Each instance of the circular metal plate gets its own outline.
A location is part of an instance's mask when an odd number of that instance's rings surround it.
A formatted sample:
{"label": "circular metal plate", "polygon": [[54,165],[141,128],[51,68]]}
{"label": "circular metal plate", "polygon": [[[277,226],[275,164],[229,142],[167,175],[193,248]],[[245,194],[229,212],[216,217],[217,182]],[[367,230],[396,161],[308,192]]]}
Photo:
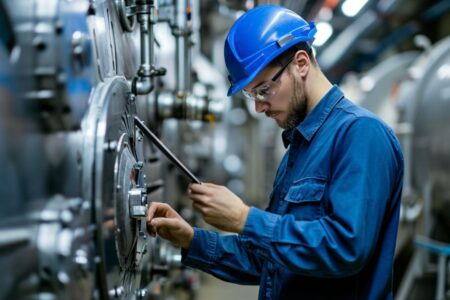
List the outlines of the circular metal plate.
{"label": "circular metal plate", "polygon": [[[135,151],[134,124],[131,117],[135,112],[134,103],[129,101],[130,89],[126,80],[122,77],[107,78],[107,80],[96,87],[91,97],[92,101],[88,115],[83,125],[86,139],[83,157],[84,164],[83,168],[83,183],[86,198],[92,199],[95,209],[94,220],[96,227],[96,242],[97,254],[100,259],[98,263],[97,272],[99,291],[103,298],[108,298],[111,291],[113,295],[118,294],[127,299],[133,297],[135,289],[140,286],[140,278],[137,268],[132,268],[134,248],[133,243],[127,244],[136,239],[136,231],[133,230],[135,221],[130,220],[126,201],[127,189],[134,184],[130,177],[132,167],[136,161]],[[116,189],[117,185],[125,187],[119,194]]]}
{"label": "circular metal plate", "polygon": [[119,141],[115,166],[115,191],[114,198],[116,210],[115,216],[116,234],[116,243],[119,261],[121,268],[126,270],[133,266],[135,256],[133,254],[136,246],[137,232],[137,220],[130,218],[130,213],[128,197],[128,192],[137,185],[137,172],[134,166],[137,162],[130,148],[127,134],[123,133]]}

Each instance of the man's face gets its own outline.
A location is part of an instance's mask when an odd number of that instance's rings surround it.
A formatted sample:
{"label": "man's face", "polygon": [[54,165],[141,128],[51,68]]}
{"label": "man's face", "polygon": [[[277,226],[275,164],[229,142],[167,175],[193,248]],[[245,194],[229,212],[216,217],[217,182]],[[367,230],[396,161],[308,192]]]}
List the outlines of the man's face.
{"label": "man's face", "polygon": [[[307,111],[307,102],[305,92],[305,83],[300,79],[296,78],[292,71],[290,65],[277,80],[274,86],[276,91],[273,95],[266,100],[262,101],[255,101],[255,110],[259,113],[265,113],[265,115],[274,119],[281,128],[286,129],[290,129],[296,127],[306,117]],[[252,91],[264,84],[270,82],[272,77],[281,67],[276,66],[274,67],[267,67],[244,89],[247,91]]]}

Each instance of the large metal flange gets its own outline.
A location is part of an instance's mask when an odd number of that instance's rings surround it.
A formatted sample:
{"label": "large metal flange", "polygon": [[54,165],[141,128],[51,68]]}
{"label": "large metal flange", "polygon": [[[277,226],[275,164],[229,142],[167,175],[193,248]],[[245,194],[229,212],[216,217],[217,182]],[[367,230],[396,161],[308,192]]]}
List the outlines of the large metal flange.
{"label": "large metal flange", "polygon": [[134,96],[130,93],[130,87],[127,80],[118,75],[98,84],[91,96],[92,101],[88,115],[83,125],[85,140],[85,144],[83,156],[83,189],[92,201],[95,208],[94,213],[96,251],[98,258],[97,275],[100,298],[132,299],[136,297],[136,291],[147,284],[141,280],[143,264],[143,255],[146,250],[145,220],[141,218],[145,216],[146,193],[145,178],[142,172],[143,160],[140,156],[143,140],[137,136],[132,116],[136,113]]}
{"label": "large metal flange", "polygon": [[117,148],[117,153],[114,171],[115,175],[115,191],[114,195],[115,209],[116,244],[120,266],[124,270],[134,269],[137,264],[136,257],[137,246],[142,244],[141,238],[145,240],[146,236],[141,234],[141,222],[144,222],[146,211],[146,188],[142,171],[143,163],[137,160],[129,144],[128,134],[123,133],[119,140]]}

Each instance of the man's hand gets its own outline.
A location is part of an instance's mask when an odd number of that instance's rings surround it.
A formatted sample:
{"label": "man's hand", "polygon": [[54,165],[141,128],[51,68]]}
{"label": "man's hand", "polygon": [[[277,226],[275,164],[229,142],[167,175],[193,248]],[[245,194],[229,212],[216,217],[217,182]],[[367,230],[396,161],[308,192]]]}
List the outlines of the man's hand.
{"label": "man's hand", "polygon": [[188,249],[193,238],[194,234],[194,230],[176,211],[167,204],[164,203],[152,202],[149,207],[147,213],[147,227],[148,233],[152,236],[156,236],[156,234],[165,239],[171,242],[177,246],[186,249]]}
{"label": "man's hand", "polygon": [[197,210],[202,213],[204,220],[209,224],[219,229],[230,232],[238,233],[242,233],[250,208],[242,202],[243,201],[228,189],[226,187],[209,183],[204,183],[200,184],[191,184],[188,193],[190,198],[193,202],[193,207]]}

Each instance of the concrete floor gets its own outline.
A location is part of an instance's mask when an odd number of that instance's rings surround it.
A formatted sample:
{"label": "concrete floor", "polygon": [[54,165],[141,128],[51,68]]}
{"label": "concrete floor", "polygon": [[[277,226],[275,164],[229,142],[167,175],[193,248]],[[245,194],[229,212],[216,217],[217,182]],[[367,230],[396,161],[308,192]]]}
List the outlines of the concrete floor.
{"label": "concrete floor", "polygon": [[258,294],[259,286],[244,286],[230,283],[222,281],[210,275],[206,274],[202,274],[202,285],[199,291],[198,296],[198,300],[234,300],[238,299],[255,300],[258,298]]}

